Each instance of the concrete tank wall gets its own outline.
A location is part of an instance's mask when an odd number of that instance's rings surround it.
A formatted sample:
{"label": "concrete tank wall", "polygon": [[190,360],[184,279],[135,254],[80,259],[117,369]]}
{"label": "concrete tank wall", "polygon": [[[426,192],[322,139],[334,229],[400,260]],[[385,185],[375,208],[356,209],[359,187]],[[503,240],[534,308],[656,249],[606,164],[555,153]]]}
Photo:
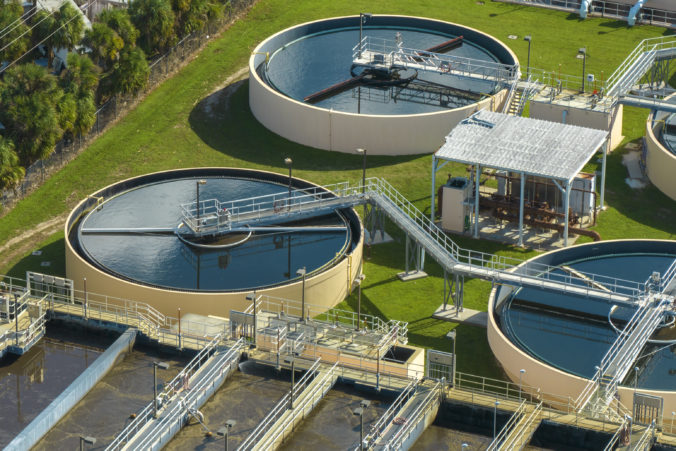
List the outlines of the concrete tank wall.
{"label": "concrete tank wall", "polygon": [[[495,111],[500,108],[507,94],[506,89],[479,102],[448,111],[407,115],[374,115],[358,114],[329,110],[294,100],[270,87],[258,74],[256,68],[266,60],[265,52],[269,52],[291,40],[325,27],[324,22],[335,22],[335,26],[354,25],[359,19],[353,16],[316,21],[300,25],[281,31],[259,44],[249,60],[249,101],[252,112],[258,121],[274,133],[297,143],[325,150],[354,153],[356,148],[367,148],[370,155],[397,155],[430,153],[436,151],[443,143],[445,137],[458,122],[484,107]],[[517,58],[504,44],[484,33],[467,27],[435,20],[402,16],[373,16],[382,19],[394,18],[403,22],[409,21],[422,27],[426,23],[451,28],[461,33],[468,39],[487,47],[502,60],[507,60],[509,64],[517,64]]]}
{"label": "concrete tank wall", "polygon": [[672,199],[676,201],[676,179],[674,176],[676,173],[676,155],[664,146],[658,138],[661,132],[663,126],[663,122],[657,123],[653,128],[653,115],[650,115],[647,122],[646,127],[645,144],[647,148],[646,163],[646,172],[651,182],[661,191]]}
{"label": "concrete tank wall", "polygon": [[[587,384],[587,379],[565,372],[536,359],[512,343],[508,337],[504,335],[496,321],[494,313],[496,295],[499,288],[493,288],[490,295],[488,307],[489,318],[487,328],[487,336],[491,350],[509,377],[514,382],[519,382],[520,369],[525,369],[522,379],[523,384],[540,389],[541,393],[558,395],[554,403],[565,403],[569,399],[572,404]],[[655,243],[655,250],[659,249],[661,245],[672,249],[676,246],[676,242],[665,240],[612,240],[599,243],[590,243],[577,246],[561,251],[551,251],[535,258],[543,264],[557,264],[548,258],[570,251],[570,257],[593,254],[603,247],[611,246],[615,243],[627,243],[629,249],[635,242],[638,247],[641,243]],[[676,410],[676,391],[669,391],[638,389],[638,392],[664,398],[664,413],[666,421],[670,421],[670,413]],[[633,388],[619,386],[618,391],[620,402],[630,410],[633,403]],[[546,395],[543,400],[548,401]],[[585,350],[576,350],[577,353]]]}
{"label": "concrete tank wall", "polygon": [[[99,301],[103,299],[90,294],[96,293],[108,296],[148,303],[165,315],[176,316],[178,308],[187,313],[228,317],[231,309],[242,311],[251,304],[245,297],[253,291],[247,290],[232,292],[205,292],[183,291],[154,287],[119,278],[96,267],[82,257],[68,237],[79,216],[95,205],[95,196],[101,196],[113,190],[115,186],[132,184],[138,177],[110,185],[84,200],[71,213],[65,225],[66,247],[66,277],[73,280],[76,290],[83,290],[85,277],[90,300]],[[354,246],[354,250],[332,266],[321,272],[307,277],[305,289],[306,302],[315,306],[330,308],[342,301],[350,293],[353,281],[359,275],[363,246],[363,233],[360,233],[360,239]],[[302,281],[298,280],[290,283],[256,290],[257,294],[296,300],[301,300]],[[228,169],[230,168],[199,168],[180,172]],[[172,174],[178,171],[166,171],[152,175]],[[306,183],[312,185],[299,179],[293,180]]]}

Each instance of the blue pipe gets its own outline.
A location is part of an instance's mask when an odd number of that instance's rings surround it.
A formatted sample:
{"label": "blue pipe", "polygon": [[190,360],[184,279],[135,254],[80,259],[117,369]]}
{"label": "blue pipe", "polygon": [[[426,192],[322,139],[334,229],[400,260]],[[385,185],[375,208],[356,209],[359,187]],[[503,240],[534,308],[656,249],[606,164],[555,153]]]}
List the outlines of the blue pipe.
{"label": "blue pipe", "polygon": [[592,0],[582,0],[581,3],[580,7],[579,14],[582,19],[586,19],[589,7],[590,7],[591,1]]}
{"label": "blue pipe", "polygon": [[645,1],[646,0],[638,0],[632,7],[629,12],[627,20],[629,26],[633,26],[635,25],[638,14],[643,5]]}

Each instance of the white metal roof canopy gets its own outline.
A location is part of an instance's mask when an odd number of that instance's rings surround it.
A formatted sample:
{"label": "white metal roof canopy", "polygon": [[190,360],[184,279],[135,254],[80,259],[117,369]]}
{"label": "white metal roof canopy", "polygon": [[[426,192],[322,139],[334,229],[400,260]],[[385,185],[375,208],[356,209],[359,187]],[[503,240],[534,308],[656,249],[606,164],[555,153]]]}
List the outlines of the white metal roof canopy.
{"label": "white metal roof canopy", "polygon": [[582,169],[586,163],[604,144],[608,135],[606,131],[487,111],[482,110],[459,123],[447,136],[444,144],[435,154],[436,159],[453,161],[473,165],[478,165],[536,176],[571,181]]}
{"label": "white metal roof canopy", "polygon": [[[603,209],[604,200],[607,144],[608,131],[509,115],[490,111],[481,110],[458,124],[447,136],[445,142],[433,156],[431,220],[434,220],[434,202],[436,182],[436,173],[445,163],[438,165],[439,160],[451,161],[475,166],[477,181],[482,167],[486,167],[520,173],[522,177],[522,191],[526,176],[546,177],[552,179],[565,196],[564,244],[568,245],[568,207],[572,181],[583,168],[586,163],[599,149],[603,150],[602,174],[600,204]],[[474,237],[478,238],[479,185],[475,185]],[[523,192],[520,197],[519,232],[519,245],[523,244]],[[555,182],[562,181],[562,186]]]}

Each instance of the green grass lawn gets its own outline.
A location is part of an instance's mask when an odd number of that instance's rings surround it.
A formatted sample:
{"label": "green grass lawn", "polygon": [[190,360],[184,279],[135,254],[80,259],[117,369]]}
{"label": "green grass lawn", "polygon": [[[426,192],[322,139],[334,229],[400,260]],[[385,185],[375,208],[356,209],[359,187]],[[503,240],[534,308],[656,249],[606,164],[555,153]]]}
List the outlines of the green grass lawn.
{"label": "green grass lawn", "polygon": [[[669,33],[663,28],[640,26],[629,28],[623,22],[601,19],[579,20],[576,15],[503,3],[476,4],[475,0],[361,1],[260,0],[247,17],[210,43],[194,61],[148,96],[139,106],[91,145],[89,149],[0,219],[0,243],[52,217],[64,214],[86,195],[117,180],[154,171],[184,167],[215,166],[246,167],[284,172],[283,157],[290,156],[294,161],[294,175],[322,184],[361,178],[361,157],[317,150],[292,143],[269,132],[254,119],[248,107],[248,84],[244,82],[230,93],[218,92],[206,99],[229,75],[246,65],[250,52],[259,41],[280,29],[309,20],[363,11],[424,16],[461,23],[492,34],[510,46],[524,62],[528,44],[521,39],[526,33],[533,36],[531,66],[571,74],[581,73],[581,61],[575,58],[578,47],[588,47],[587,69],[600,79],[607,77],[641,39]],[[430,315],[442,301],[443,280],[440,266],[428,261],[425,269],[431,277],[402,284],[395,277],[404,267],[404,235],[388,224],[388,231],[398,241],[374,247],[364,270],[367,276],[362,297],[365,311],[391,319],[401,319],[410,322],[410,343],[447,350],[450,345],[443,337],[454,325],[430,319]],[[676,204],[652,187],[634,192],[623,182],[626,175],[619,149],[609,157],[608,169],[607,210],[600,217],[597,229],[604,239],[635,237],[673,238],[676,233]],[[422,210],[429,212],[431,156],[368,157],[368,175],[384,177]],[[459,370],[497,377],[501,372],[489,350],[483,329],[460,325],[458,337]],[[27,269],[64,275],[62,231],[33,247],[44,251],[41,257],[28,254],[2,264],[3,272],[21,276]],[[626,108],[624,126],[625,142],[637,140],[643,133],[647,111]],[[465,306],[485,311],[490,284],[473,280],[466,284]],[[535,253],[494,243],[457,238],[464,247],[527,258]],[[463,168],[455,164],[442,172],[465,173]],[[343,307],[355,308],[354,294],[343,303]],[[53,261],[49,268],[39,267],[40,260]],[[595,171],[598,164],[594,159],[585,169]],[[507,35],[517,35],[520,39],[510,40]],[[207,101],[211,112],[207,113],[204,106]]]}

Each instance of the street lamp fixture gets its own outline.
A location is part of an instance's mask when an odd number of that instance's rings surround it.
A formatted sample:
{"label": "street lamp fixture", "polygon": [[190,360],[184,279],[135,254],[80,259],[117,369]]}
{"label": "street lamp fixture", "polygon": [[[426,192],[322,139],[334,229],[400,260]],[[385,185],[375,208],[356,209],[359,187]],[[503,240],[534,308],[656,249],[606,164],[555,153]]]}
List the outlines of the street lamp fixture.
{"label": "street lamp fixture", "polygon": [[[363,148],[357,148],[356,151],[357,153],[362,155],[363,156],[362,161],[362,194],[365,198],[365,190],[366,168],[366,162],[367,150]],[[366,218],[366,203],[364,203],[364,221]]]}
{"label": "street lamp fixture", "polygon": [[200,185],[204,185],[208,182],[207,181],[203,179],[201,179],[196,181],[196,194],[197,214],[197,218],[199,221],[200,215],[200,198],[199,200],[200,194]]}
{"label": "street lamp fixture", "polygon": [[531,42],[532,40],[531,35],[526,35],[523,40],[528,42],[528,49],[527,68],[527,79],[529,78],[530,74],[530,66],[531,46]]}
{"label": "street lamp fixture", "polygon": [[93,445],[96,444],[96,438],[89,436],[80,436],[79,438],[80,442],[79,443],[79,447],[80,451],[84,451],[85,447],[85,444],[89,445]]}
{"label": "street lamp fixture", "polygon": [[305,322],[306,321],[305,316],[305,289],[306,271],[306,267],[301,267],[303,268],[298,269],[296,273],[297,276],[302,277],[302,287],[301,308],[301,320]]}
{"label": "street lamp fixture", "polygon": [[292,167],[293,161],[290,157],[286,157],[284,160],[285,165],[288,167],[289,174],[288,177],[288,205],[290,209],[291,200],[292,182]]}
{"label": "street lamp fixture", "polygon": [[446,334],[446,338],[453,340],[453,347],[452,351],[453,355],[453,364],[452,381],[452,386],[455,386],[456,361],[456,339],[457,333],[456,329],[452,330]]}
{"label": "street lamp fixture", "polygon": [[157,362],[153,361],[153,391],[154,395],[153,400],[154,416],[157,417],[158,415],[158,410],[157,389],[157,368],[165,370],[169,370],[169,365],[165,362]]}
{"label": "street lamp fixture", "polygon": [[364,439],[363,435],[364,427],[363,416],[366,409],[370,406],[371,402],[370,400],[362,400],[360,403],[360,407],[356,408],[353,412],[354,415],[360,417],[360,441],[359,447],[360,451],[364,449]]}
{"label": "street lamp fixture", "polygon": [[228,451],[228,434],[230,429],[236,425],[236,420],[227,420],[224,426],[217,430],[217,434],[220,436],[224,437],[224,443],[225,441],[224,447],[225,451]]}
{"label": "street lamp fixture", "polygon": [[495,438],[497,433],[497,409],[500,404],[500,402],[496,400],[494,404],[494,423],[493,438]]}
{"label": "street lamp fixture", "polygon": [[372,17],[372,13],[362,13],[360,12],[359,22],[360,26],[359,31],[358,54],[358,55],[360,59],[362,55],[361,48],[362,43],[363,27],[363,23],[364,25],[368,19],[369,21]]}
{"label": "street lamp fixture", "polygon": [[581,93],[583,93],[584,95],[585,89],[585,83],[586,65],[587,51],[586,47],[582,47],[584,48],[579,48],[578,53],[578,54],[583,60],[582,74],[582,78]]}

